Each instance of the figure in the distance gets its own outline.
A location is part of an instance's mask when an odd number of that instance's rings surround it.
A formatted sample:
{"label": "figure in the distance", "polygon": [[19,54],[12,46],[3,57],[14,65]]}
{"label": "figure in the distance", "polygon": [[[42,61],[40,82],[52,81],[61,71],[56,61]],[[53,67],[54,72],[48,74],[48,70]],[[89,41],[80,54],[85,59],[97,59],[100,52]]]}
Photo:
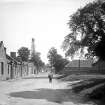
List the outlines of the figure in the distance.
{"label": "figure in the distance", "polygon": [[49,82],[52,83],[53,75],[53,73],[51,72],[48,74]]}

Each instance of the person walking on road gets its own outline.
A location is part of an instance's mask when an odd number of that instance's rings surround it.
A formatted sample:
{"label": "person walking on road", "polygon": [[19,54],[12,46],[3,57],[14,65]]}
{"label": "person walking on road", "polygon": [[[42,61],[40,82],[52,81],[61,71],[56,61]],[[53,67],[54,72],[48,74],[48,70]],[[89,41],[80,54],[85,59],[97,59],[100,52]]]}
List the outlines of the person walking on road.
{"label": "person walking on road", "polygon": [[49,83],[52,83],[53,75],[53,73],[51,71],[48,75],[49,81]]}

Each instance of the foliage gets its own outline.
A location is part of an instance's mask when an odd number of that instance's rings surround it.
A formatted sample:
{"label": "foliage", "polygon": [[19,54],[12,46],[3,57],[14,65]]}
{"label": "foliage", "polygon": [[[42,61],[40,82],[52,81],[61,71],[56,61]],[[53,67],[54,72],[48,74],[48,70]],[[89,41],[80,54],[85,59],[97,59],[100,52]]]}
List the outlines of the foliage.
{"label": "foliage", "polygon": [[72,56],[77,51],[81,48],[88,47],[88,58],[89,56],[89,55],[94,57],[95,56],[99,57],[100,60],[105,60],[105,2],[103,1],[98,0],[88,4],[84,7],[77,10],[74,14],[70,16],[69,27],[71,31],[71,33],[65,37],[64,41],[62,46],[65,51],[67,56]]}
{"label": "foliage", "polygon": [[53,46],[49,51],[48,54],[48,56],[47,56],[49,60],[49,62],[52,68],[53,66],[55,69],[55,71],[56,73],[60,71],[64,68],[67,63],[69,63],[69,61],[68,60],[63,58],[60,54],[57,53],[57,48],[56,50]]}
{"label": "foliage", "polygon": [[22,47],[18,50],[18,54],[21,60],[24,61],[28,61],[28,59],[30,52],[28,48],[26,47]]}
{"label": "foliage", "polygon": [[56,58],[57,58],[55,61],[54,68],[55,66],[56,72],[58,72],[64,69],[65,65],[68,65],[66,64],[70,62],[66,59],[62,58],[62,56],[58,54]]}
{"label": "foliage", "polygon": [[57,54],[57,48],[56,50],[53,46],[49,51],[47,57],[49,60],[51,66],[54,66],[55,61]]}
{"label": "foliage", "polygon": [[40,57],[40,53],[38,52],[34,53],[36,54],[32,54],[31,60],[37,68],[37,70],[39,70],[45,65],[43,61],[42,61]]}

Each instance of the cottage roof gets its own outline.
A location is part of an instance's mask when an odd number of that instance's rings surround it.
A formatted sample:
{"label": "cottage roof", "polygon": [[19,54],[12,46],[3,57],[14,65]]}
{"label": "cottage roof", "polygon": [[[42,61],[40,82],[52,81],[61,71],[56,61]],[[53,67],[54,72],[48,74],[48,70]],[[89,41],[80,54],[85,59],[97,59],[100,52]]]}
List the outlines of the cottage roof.
{"label": "cottage roof", "polygon": [[7,59],[16,63],[21,63],[19,62],[15,59],[11,57],[7,54],[6,53],[6,57]]}

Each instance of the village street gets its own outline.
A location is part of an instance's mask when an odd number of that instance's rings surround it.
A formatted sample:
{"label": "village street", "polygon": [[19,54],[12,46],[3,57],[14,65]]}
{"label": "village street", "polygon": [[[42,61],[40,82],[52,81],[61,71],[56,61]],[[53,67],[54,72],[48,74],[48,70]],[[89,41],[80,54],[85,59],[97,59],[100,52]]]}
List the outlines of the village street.
{"label": "village street", "polygon": [[[40,74],[25,78],[21,79],[13,80],[4,81],[0,81],[0,105],[91,105],[93,104],[77,103],[77,100],[79,99],[73,98],[72,94],[68,94],[70,93],[68,92],[71,87],[67,87],[67,84],[71,82],[64,82],[54,79],[52,83],[49,83],[46,73],[41,73],[43,74]],[[72,95],[72,99],[70,98]]]}

